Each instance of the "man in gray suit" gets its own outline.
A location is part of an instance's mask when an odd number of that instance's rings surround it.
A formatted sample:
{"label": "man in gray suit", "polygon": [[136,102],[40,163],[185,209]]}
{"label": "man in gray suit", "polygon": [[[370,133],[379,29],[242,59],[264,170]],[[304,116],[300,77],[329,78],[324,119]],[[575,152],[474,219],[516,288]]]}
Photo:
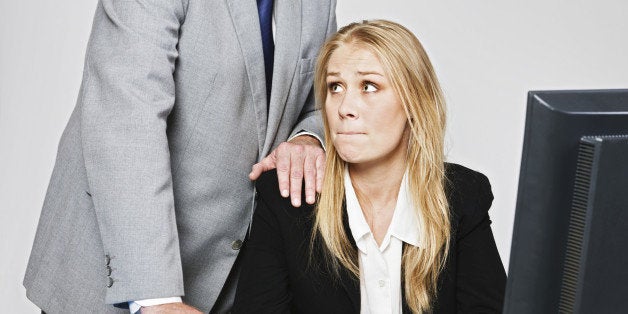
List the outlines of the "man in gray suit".
{"label": "man in gray suit", "polygon": [[269,16],[263,17],[255,0],[177,0],[141,1],[99,0],[87,52],[82,84],[77,103],[59,144],[57,159],[43,207],[24,282],[28,298],[47,313],[106,313],[129,312],[118,308],[130,305],[132,313],[141,308],[142,312],[226,312],[231,306],[238,267],[233,267],[249,226],[254,205],[254,179],[264,170],[276,167],[281,174],[282,195],[291,197],[294,204],[300,204],[302,180],[305,174],[306,200],[312,204],[324,157],[319,142],[311,137],[322,135],[319,113],[315,108],[311,86],[316,55],[325,38],[336,30],[335,0],[276,0],[271,4],[274,50],[268,50]]}

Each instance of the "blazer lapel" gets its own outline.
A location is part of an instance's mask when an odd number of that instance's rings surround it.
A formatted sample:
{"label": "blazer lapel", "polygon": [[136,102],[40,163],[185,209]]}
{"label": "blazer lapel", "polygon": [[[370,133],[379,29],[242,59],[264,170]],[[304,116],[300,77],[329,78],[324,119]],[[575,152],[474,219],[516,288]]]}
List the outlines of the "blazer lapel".
{"label": "blazer lapel", "polygon": [[288,96],[299,59],[299,53],[301,46],[302,15],[301,8],[302,10],[301,0],[276,0],[274,11],[276,25],[274,62],[272,86],[268,122],[268,129],[265,142],[264,154],[269,153],[280,124],[286,104],[286,100]]}
{"label": "blazer lapel", "polygon": [[[267,106],[264,60],[259,19],[256,3],[255,1],[227,0],[228,6],[241,49],[248,75],[249,84],[252,94],[254,110],[257,118],[258,142],[260,159],[263,158],[262,151],[267,130]],[[276,61],[275,64],[280,63]]]}

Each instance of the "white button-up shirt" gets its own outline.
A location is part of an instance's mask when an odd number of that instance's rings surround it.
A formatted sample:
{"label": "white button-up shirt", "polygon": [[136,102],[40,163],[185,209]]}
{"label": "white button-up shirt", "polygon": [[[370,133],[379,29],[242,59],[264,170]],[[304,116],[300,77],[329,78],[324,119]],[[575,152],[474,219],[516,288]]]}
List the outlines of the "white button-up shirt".
{"label": "white button-up shirt", "polygon": [[419,218],[408,192],[407,174],[403,177],[392,219],[381,246],[378,246],[364,216],[352,185],[348,170],[345,170],[344,181],[346,205],[350,229],[359,251],[360,290],[361,296],[361,314],[402,313],[401,276],[401,269],[402,247],[404,242],[414,246],[420,246]]}

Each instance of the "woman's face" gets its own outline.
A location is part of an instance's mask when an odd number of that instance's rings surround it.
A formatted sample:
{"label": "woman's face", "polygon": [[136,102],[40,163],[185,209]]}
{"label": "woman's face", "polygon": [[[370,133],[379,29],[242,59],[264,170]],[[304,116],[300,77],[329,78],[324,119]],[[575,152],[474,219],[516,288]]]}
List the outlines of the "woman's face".
{"label": "woman's face", "polygon": [[325,104],[326,116],[333,144],[341,158],[350,164],[379,165],[392,162],[404,162],[407,148],[406,116],[400,100],[384,70],[378,58],[369,50],[356,45],[344,44],[333,52],[328,63],[326,80],[327,84],[327,96]]}

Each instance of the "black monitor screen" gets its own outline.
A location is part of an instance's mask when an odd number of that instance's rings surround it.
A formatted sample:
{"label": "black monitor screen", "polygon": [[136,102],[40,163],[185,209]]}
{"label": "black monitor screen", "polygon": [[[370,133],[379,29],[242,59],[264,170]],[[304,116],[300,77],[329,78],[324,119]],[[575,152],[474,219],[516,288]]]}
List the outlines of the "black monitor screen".
{"label": "black monitor screen", "polygon": [[[504,309],[504,313],[559,313],[559,302],[567,241],[579,146],[582,138],[588,136],[628,135],[628,90],[589,90],[585,91],[529,91],[524,140],[510,259],[508,279]],[[628,193],[628,187],[616,186],[617,192]]]}

